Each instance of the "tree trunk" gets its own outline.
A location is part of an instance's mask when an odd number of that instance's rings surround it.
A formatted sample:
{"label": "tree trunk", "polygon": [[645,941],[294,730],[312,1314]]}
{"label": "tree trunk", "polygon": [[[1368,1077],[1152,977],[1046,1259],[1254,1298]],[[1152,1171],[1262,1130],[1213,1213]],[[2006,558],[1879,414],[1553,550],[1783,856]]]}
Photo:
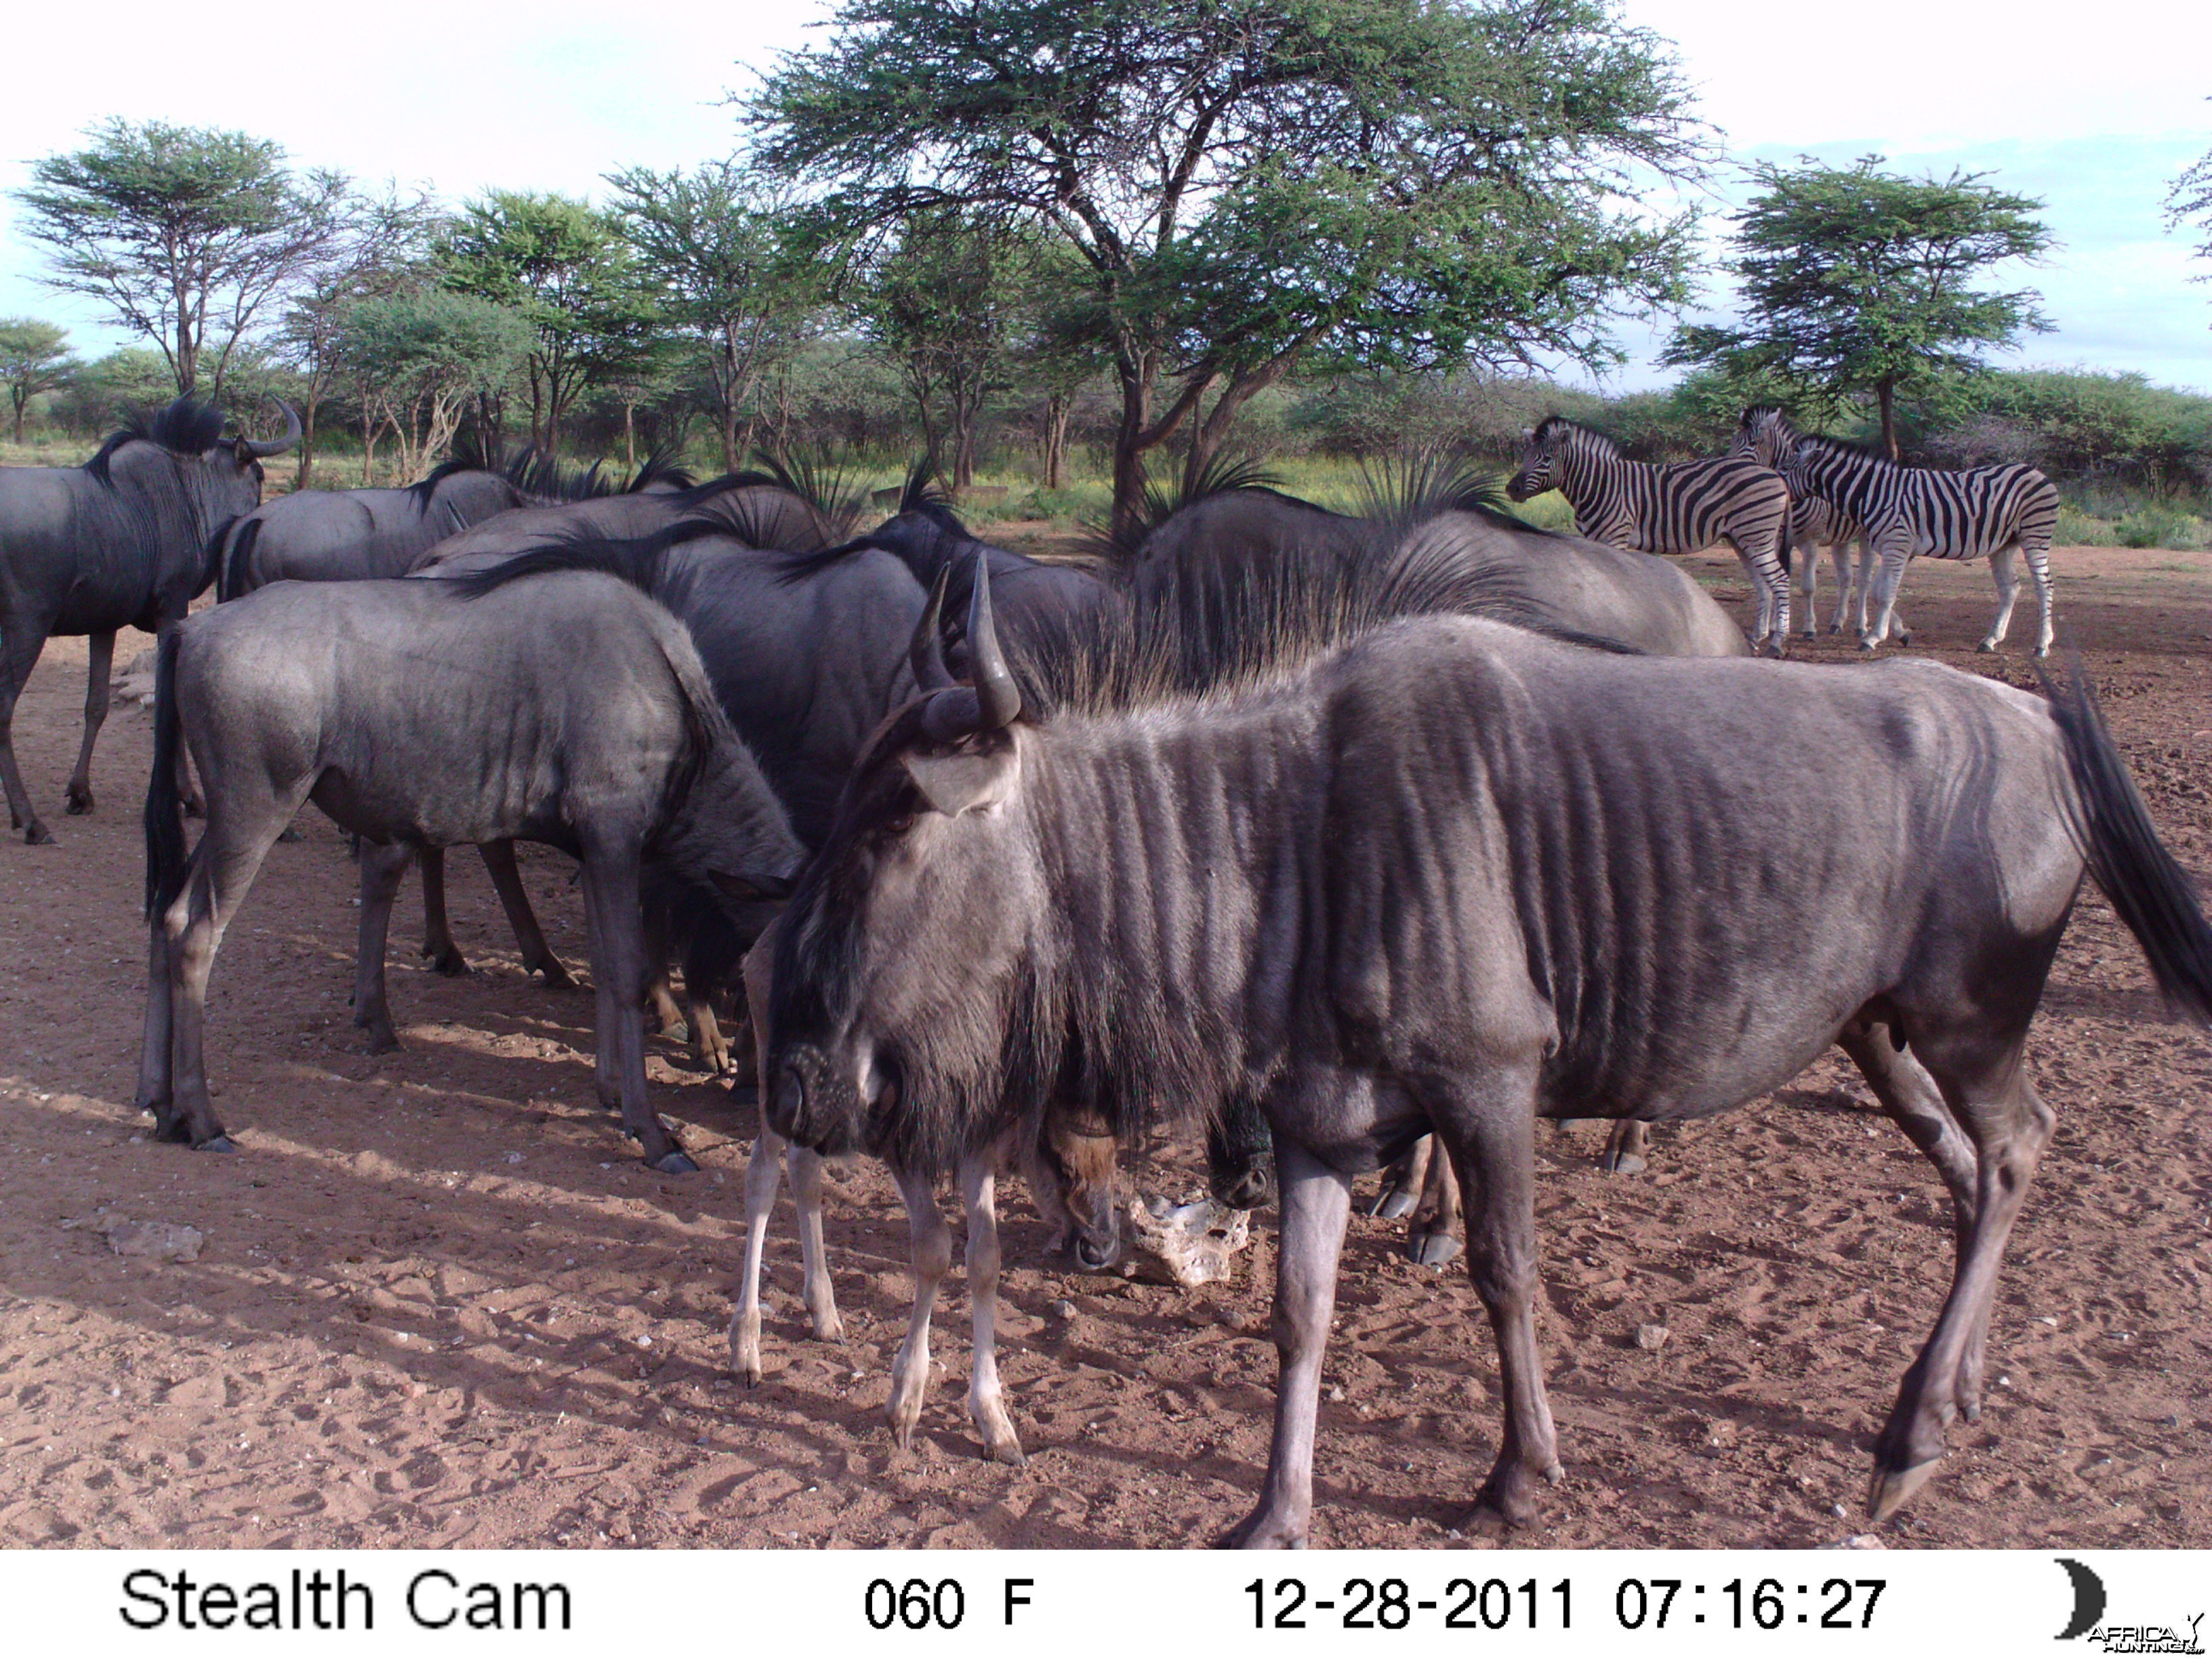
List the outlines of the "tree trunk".
{"label": "tree trunk", "polygon": [[304,401],[301,439],[298,448],[299,462],[292,488],[295,494],[309,487],[315,458],[317,421],[320,394],[311,377],[307,394]]}
{"label": "tree trunk", "polygon": [[1072,399],[1066,393],[1048,393],[1046,407],[1042,447],[1046,489],[1057,491],[1062,488],[1066,447],[1066,436]]}
{"label": "tree trunk", "polygon": [[635,422],[634,419],[635,404],[633,400],[624,400],[624,423],[626,465],[634,475],[636,469]]}
{"label": "tree trunk", "polygon": [[1881,426],[1881,440],[1884,449],[1893,464],[1901,461],[1901,453],[1896,434],[1894,408],[1894,382],[1885,378],[1876,385]]}
{"label": "tree trunk", "polygon": [[21,447],[23,441],[22,434],[26,405],[28,398],[19,389],[10,388],[14,408],[13,441],[16,446]]}

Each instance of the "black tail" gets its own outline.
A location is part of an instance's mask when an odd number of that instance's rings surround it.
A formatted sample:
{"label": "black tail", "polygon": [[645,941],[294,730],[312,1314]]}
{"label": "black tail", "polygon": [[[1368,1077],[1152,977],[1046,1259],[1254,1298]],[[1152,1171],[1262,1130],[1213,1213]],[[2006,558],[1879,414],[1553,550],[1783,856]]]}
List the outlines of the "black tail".
{"label": "black tail", "polygon": [[183,746],[175,683],[179,635],[173,628],[160,642],[157,659],[154,757],[143,816],[146,845],[145,902],[147,920],[152,922],[167,909],[183,887],[188,863],[179,784],[179,760]]}
{"label": "black tail", "polygon": [[2198,1026],[2212,1030],[2212,933],[2189,878],[2159,840],[2146,807],[2106,730],[2087,675],[2076,660],[2062,683],[2045,674],[2045,686],[2064,741],[2075,798],[2065,804],[2069,825],[2094,879],[2142,949],[2160,989],[2176,1011]]}
{"label": "black tail", "polygon": [[218,602],[227,602],[241,596],[247,574],[246,567],[262,526],[262,520],[256,515],[249,515],[232,528],[230,546],[223,560],[217,587]]}

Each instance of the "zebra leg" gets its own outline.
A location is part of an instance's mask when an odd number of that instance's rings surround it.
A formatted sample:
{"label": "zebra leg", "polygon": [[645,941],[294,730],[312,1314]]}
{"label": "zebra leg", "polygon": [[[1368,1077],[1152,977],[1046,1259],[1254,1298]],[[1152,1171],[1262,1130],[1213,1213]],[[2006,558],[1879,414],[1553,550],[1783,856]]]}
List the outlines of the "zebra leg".
{"label": "zebra leg", "polygon": [[1796,563],[1799,584],[1803,598],[1802,635],[1808,639],[1817,635],[1817,593],[1820,559],[1818,545],[1809,543],[1800,545]]}
{"label": "zebra leg", "polygon": [[1880,552],[1881,564],[1878,589],[1875,594],[1876,614],[1871,629],[1861,636],[1861,649],[1872,653],[1884,642],[1891,629],[1896,594],[1911,554],[1909,546],[1901,539],[1883,541]]}
{"label": "zebra leg", "polygon": [[2035,654],[2039,658],[2047,658],[2054,638],[2053,608],[2054,592],[2050,566],[2049,547],[2023,544],[2023,550],[2032,578],[2036,585],[2039,608],[2039,627]]}
{"label": "zebra leg", "polygon": [[1990,557],[1990,571],[1999,598],[1998,610],[1989,633],[1980,642],[1977,649],[1984,653],[1994,652],[2006,637],[2017,595],[2018,580],[2013,563],[2017,544],[2012,544],[1994,550]]}
{"label": "zebra leg", "polygon": [[[1858,590],[1853,580],[1850,556],[1850,544],[1847,538],[1830,544],[1829,552],[1834,566],[1838,594],[1836,609],[1828,632],[1832,635],[1841,632],[1845,623],[1847,611]],[[1863,631],[1863,598],[1861,630]]]}

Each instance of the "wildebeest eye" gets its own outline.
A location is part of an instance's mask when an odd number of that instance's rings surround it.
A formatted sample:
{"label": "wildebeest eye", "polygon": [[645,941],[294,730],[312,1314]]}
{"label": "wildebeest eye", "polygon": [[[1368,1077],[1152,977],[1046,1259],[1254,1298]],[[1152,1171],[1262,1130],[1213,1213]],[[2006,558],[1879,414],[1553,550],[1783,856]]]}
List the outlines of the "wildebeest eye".
{"label": "wildebeest eye", "polygon": [[912,812],[902,812],[892,816],[884,821],[881,826],[881,833],[885,839],[893,839],[904,835],[915,823],[917,815]]}

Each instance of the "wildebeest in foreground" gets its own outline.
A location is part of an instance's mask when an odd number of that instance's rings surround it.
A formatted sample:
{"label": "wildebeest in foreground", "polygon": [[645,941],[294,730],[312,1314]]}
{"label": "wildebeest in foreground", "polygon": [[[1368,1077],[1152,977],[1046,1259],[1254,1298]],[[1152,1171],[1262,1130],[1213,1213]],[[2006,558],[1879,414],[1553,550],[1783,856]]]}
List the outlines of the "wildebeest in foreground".
{"label": "wildebeest in foreground", "polygon": [[66,789],[69,812],[93,811],[89,763],[108,705],[115,631],[126,626],[164,633],[215,578],[216,554],[224,529],[258,503],[264,475],[260,459],[291,447],[301,429],[289,408],[290,432],[283,440],[223,439],[222,410],[181,398],[157,411],[135,416],[80,468],[0,468],[0,785],[7,795],[11,824],[35,845],[52,841],[21,781],[12,744],[14,705],[49,635],[90,635],[90,659],[82,744]]}
{"label": "wildebeest in foreground", "polygon": [[[556,846],[581,860],[597,1006],[598,1089],[655,1167],[672,1173],[695,1168],[649,1109],[643,1063],[640,863],[651,856],[738,906],[782,894],[803,851],[750,753],[728,729],[682,624],[628,585],[596,574],[545,574],[469,598],[465,582],[282,583],[180,623],[158,655],[154,778],[146,805],[150,980],[137,1103],[155,1112],[160,1138],[228,1149],[209,1101],[203,1050],[204,988],[222,933],[276,838],[309,799],[366,842],[398,848],[522,838]],[[404,855],[375,864],[385,879],[364,896],[355,1019],[388,1028],[383,988],[384,933]],[[199,764],[208,805],[206,830],[187,860],[173,773],[180,743]]]}
{"label": "wildebeest in foreground", "polygon": [[[1561,1470],[1536,1347],[1533,1131],[1539,1116],[1708,1116],[1772,1091],[1837,1041],[1944,1180],[1955,1206],[1957,1274],[1876,1444],[1869,1507],[1884,1518],[1933,1474],[1950,1420],[1980,1411],[1984,1340],[2004,1244],[2055,1121],[2025,1076],[2024,1040],[2086,866],[2145,949],[2159,984],[2193,1022],[2212,1026],[2212,934],[2079,682],[2055,702],[1933,665],[1899,664],[1868,672],[1604,655],[1476,619],[1431,617],[1380,627],[1334,655],[1231,696],[1106,697],[1029,720],[993,645],[975,641],[975,686],[939,689],[889,721],[856,770],[836,824],[775,927],[763,1057],[770,1127],[825,1154],[869,1147],[909,1171],[948,1167],[1060,1099],[1132,1133],[1164,1108],[1202,1112],[1256,1097],[1273,1129],[1282,1194],[1274,1329],[1282,1367],[1268,1475],[1239,1542],[1293,1546],[1308,1534],[1316,1401],[1352,1177],[1433,1131],[1474,1194],[1468,1260],[1500,1348],[1504,1435],[1479,1502],[1521,1523]],[[1776,789],[1776,756],[1820,756],[1819,768]],[[1827,849],[1815,880],[1797,853]]]}

